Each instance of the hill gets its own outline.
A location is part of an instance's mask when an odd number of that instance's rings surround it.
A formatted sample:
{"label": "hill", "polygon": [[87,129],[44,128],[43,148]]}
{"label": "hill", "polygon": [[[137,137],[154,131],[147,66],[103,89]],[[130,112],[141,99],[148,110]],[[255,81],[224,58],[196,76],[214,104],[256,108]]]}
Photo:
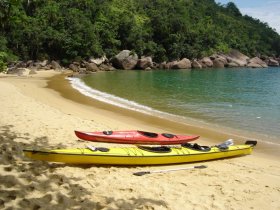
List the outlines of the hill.
{"label": "hill", "polygon": [[262,55],[280,55],[280,35],[265,23],[251,17],[242,15],[234,3],[223,5],[216,4],[214,0],[143,0],[139,1],[135,0],[40,0],[34,1],[28,0],[0,1],[0,61],[18,58],[22,60],[58,59],[66,63],[70,61],[82,59],[92,56],[101,56],[105,54],[110,58],[124,48],[136,52],[139,56],[144,55],[152,56],[155,61],[173,60],[185,57],[192,58],[199,58],[217,52],[225,53],[232,49],[236,49],[249,56]]}

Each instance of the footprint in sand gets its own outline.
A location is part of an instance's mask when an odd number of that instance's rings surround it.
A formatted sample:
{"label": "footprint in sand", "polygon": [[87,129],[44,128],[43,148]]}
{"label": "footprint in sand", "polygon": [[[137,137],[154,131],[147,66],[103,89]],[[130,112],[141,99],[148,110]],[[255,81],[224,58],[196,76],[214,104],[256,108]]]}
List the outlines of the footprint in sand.
{"label": "footprint in sand", "polygon": [[0,176],[0,183],[2,183],[4,187],[5,186],[7,188],[11,188],[18,184],[18,182],[16,178],[14,176],[10,175],[5,175],[7,176]]}
{"label": "footprint in sand", "polygon": [[7,172],[11,172],[12,171],[12,167],[8,166],[3,168],[5,169],[4,170]]}

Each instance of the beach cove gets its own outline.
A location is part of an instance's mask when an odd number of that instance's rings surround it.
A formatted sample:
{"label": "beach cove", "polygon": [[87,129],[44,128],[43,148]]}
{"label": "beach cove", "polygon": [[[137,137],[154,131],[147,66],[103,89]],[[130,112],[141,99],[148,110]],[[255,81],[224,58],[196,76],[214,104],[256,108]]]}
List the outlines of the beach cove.
{"label": "beach cove", "polygon": [[[280,148],[272,148],[268,145],[258,145],[252,155],[229,159],[205,162],[208,168],[201,170],[181,171],[164,174],[153,174],[142,177],[134,177],[131,173],[142,170],[154,170],[179,167],[176,165],[151,167],[130,167],[76,166],[33,161],[23,157],[21,151],[24,147],[33,148],[58,148],[73,147],[84,148],[87,143],[79,142],[74,134],[73,130],[115,130],[138,129],[150,131],[195,134],[201,135],[200,144],[211,145],[229,138],[233,138],[240,142],[244,140],[244,137],[194,125],[185,125],[117,107],[90,99],[74,90],[65,78],[67,74],[54,71],[40,71],[35,75],[23,77],[1,75],[0,79],[1,129],[1,194],[0,206],[5,209],[10,207],[27,208],[60,209],[71,208],[94,209],[235,209],[280,209],[280,175],[279,156],[276,155]],[[180,167],[198,165],[194,164],[181,164]],[[110,146],[107,144],[97,144],[104,146]]]}

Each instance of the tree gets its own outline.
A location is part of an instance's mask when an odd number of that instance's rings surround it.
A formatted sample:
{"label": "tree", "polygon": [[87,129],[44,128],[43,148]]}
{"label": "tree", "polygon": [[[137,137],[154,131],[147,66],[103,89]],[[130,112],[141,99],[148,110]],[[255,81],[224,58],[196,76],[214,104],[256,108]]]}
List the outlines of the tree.
{"label": "tree", "polygon": [[236,5],[232,2],[228,2],[230,3],[227,3],[226,7],[227,11],[237,17],[238,17],[242,16],[241,12],[239,10]]}

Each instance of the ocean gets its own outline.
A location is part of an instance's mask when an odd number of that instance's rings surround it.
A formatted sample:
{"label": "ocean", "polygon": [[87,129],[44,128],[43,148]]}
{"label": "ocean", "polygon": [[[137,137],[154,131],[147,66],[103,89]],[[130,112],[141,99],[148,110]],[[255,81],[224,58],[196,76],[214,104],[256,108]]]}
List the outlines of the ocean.
{"label": "ocean", "polygon": [[280,145],[280,68],[275,68],[256,69],[242,68],[220,69],[186,70],[181,70],[127,71],[121,70],[109,72],[100,72],[80,78],[70,78],[71,85],[83,94],[98,100],[118,106],[129,109],[166,118],[177,120],[188,123],[194,121],[201,123],[220,129],[224,129],[229,128],[237,132],[241,131],[247,134],[256,134],[261,135],[263,139]]}

